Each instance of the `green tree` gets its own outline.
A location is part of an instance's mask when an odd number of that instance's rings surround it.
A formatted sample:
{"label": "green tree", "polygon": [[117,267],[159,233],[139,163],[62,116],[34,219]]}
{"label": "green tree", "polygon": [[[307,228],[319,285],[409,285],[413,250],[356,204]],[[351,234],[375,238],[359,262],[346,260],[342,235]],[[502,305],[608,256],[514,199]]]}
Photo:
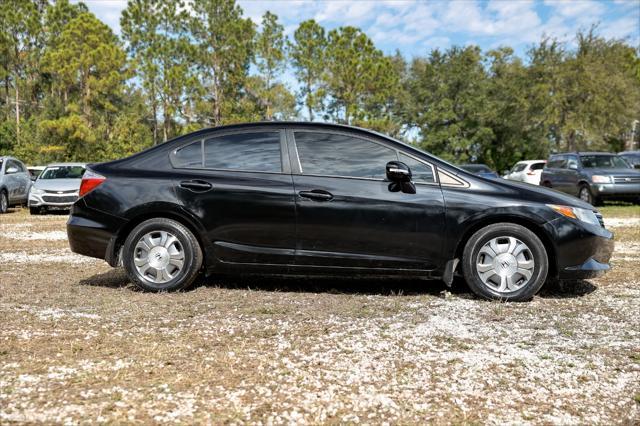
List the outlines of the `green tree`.
{"label": "green tree", "polygon": [[385,57],[381,51],[377,49],[367,35],[357,28],[351,27],[342,27],[329,32],[326,53],[326,69],[325,80],[329,97],[328,109],[330,117],[337,121],[349,124],[356,122],[364,124],[373,123],[382,116],[388,115],[387,102],[394,92],[399,89],[399,76],[391,58]]}
{"label": "green tree", "polygon": [[55,47],[44,54],[42,68],[53,76],[56,85],[68,98],[68,103],[63,116],[41,121],[41,128],[45,133],[51,147],[64,147],[64,152],[59,153],[65,159],[92,160],[104,149],[101,145],[109,142],[109,128],[102,131],[97,131],[117,115],[119,102],[123,96],[124,84],[127,74],[125,69],[126,55],[110,28],[90,13],[81,13],[65,26]]}
{"label": "green tree", "polygon": [[260,104],[264,107],[263,119],[270,120],[273,118],[275,106],[276,98],[280,96],[287,90],[285,86],[279,83],[277,79],[285,68],[287,39],[284,34],[284,28],[278,21],[277,16],[268,11],[262,16],[261,31],[257,34],[255,48],[255,63],[260,76],[263,82],[258,89],[257,95],[260,100]]}
{"label": "green tree", "polygon": [[462,162],[479,160],[483,162],[487,146],[494,138],[493,130],[487,124],[488,118],[492,116],[488,95],[488,77],[482,62],[482,57],[479,47],[470,46],[464,48],[454,47],[443,53],[435,49],[427,59],[415,58],[411,66],[407,90],[413,95],[407,107],[406,117],[410,124],[417,127],[420,131],[419,145],[423,148],[452,161]]}
{"label": "green tree", "polygon": [[246,83],[253,55],[254,26],[250,19],[242,18],[243,10],[232,0],[202,0],[192,3],[192,14],[189,24],[190,33],[195,45],[194,61],[199,69],[202,88],[202,100],[197,107],[202,122],[218,125],[228,122],[241,121],[246,111]]}
{"label": "green tree", "polygon": [[323,76],[325,68],[325,59],[327,44],[324,28],[313,20],[308,20],[301,23],[294,33],[294,42],[290,44],[290,58],[300,85],[299,98],[306,108],[308,117],[310,121],[314,120],[316,111],[322,112],[323,108],[323,103],[326,96],[326,92],[323,82]]}

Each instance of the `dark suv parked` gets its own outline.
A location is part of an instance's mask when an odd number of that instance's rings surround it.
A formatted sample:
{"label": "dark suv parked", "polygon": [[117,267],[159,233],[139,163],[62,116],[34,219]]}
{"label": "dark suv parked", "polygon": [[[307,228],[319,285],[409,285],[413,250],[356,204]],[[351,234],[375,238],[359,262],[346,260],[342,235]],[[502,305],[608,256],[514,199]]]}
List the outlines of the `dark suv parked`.
{"label": "dark suv parked", "polygon": [[618,155],[610,153],[590,153],[570,153],[551,155],[541,175],[541,185],[561,191],[578,197],[589,204],[596,205],[606,199],[613,200],[624,200],[636,202],[640,202],[640,170],[635,169],[624,159]]}
{"label": "dark suv parked", "polygon": [[383,135],[353,127],[314,123],[273,122],[227,126],[190,133],[125,159],[88,166],[81,183],[79,200],[73,205],[67,228],[72,251],[106,260],[113,266],[123,264],[133,283],[149,291],[179,290],[193,283],[199,273],[377,276],[406,276],[443,279],[448,285],[459,270],[475,293],[483,297],[510,300],[529,300],[541,287],[547,277],[572,278],[597,276],[607,270],[613,247],[613,234],[604,228],[601,216],[589,205],[573,197],[523,183],[487,179],[471,174],[424,152]]}

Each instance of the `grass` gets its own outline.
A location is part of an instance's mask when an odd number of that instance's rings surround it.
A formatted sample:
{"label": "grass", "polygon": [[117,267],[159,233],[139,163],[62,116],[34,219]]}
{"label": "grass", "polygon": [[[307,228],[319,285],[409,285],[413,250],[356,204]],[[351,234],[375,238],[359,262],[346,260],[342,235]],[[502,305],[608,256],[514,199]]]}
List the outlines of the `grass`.
{"label": "grass", "polygon": [[640,205],[633,205],[629,203],[608,203],[603,206],[597,208],[602,213],[604,217],[633,218],[640,218]]}
{"label": "grass", "polygon": [[208,280],[189,292],[153,295],[135,290],[121,270],[109,268],[105,263],[72,255],[58,232],[64,231],[65,216],[32,217],[21,210],[0,216],[0,418],[0,423],[160,423],[394,423],[475,424],[494,423],[637,424],[640,420],[640,368],[640,278],[637,273],[638,252],[632,250],[640,241],[636,226],[615,227],[622,249],[613,259],[614,269],[601,279],[550,284],[530,303],[484,302],[473,297],[459,280],[450,291],[439,282],[301,280],[295,279]]}

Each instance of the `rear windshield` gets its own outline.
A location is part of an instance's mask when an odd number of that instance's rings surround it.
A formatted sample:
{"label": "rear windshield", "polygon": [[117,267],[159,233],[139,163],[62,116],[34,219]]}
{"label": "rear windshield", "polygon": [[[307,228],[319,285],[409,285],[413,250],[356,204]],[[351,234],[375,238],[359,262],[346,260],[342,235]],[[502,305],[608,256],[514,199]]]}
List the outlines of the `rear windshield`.
{"label": "rear windshield", "polygon": [[531,170],[540,170],[544,168],[545,164],[544,162],[539,162],[541,163],[537,163],[531,164],[530,169]]}
{"label": "rear windshield", "polygon": [[630,165],[622,158],[618,156],[614,155],[585,155],[580,157],[582,164],[583,168],[606,168],[623,169],[630,168]]}
{"label": "rear windshield", "polygon": [[81,166],[56,166],[46,168],[39,177],[39,179],[80,179],[85,172],[85,168]]}
{"label": "rear windshield", "polygon": [[461,168],[472,173],[491,173],[491,170],[485,165],[463,165],[459,167]]}

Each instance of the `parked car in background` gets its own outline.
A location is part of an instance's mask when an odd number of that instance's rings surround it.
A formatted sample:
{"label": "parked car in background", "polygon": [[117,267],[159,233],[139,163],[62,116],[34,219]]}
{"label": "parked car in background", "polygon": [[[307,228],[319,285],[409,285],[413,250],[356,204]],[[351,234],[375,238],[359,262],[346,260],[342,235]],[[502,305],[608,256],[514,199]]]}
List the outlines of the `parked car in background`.
{"label": "parked car in background", "polygon": [[0,213],[6,213],[8,208],[15,205],[26,204],[31,182],[29,172],[22,162],[12,157],[4,156],[0,158]]}
{"label": "parked car in background", "polygon": [[517,182],[483,179],[395,139],[363,129],[323,123],[272,122],[231,125],[189,133],[122,160],[90,165],[82,180],[79,200],[74,204],[66,227],[71,248],[74,252],[107,260],[111,266],[123,265],[133,283],[148,291],[174,291],[191,285],[200,273],[347,276],[405,276],[439,278],[450,284],[458,270],[475,293],[488,299],[529,300],[548,278],[585,278],[599,275],[608,270],[614,235],[603,227],[602,217],[591,205],[556,191]]}
{"label": "parked car in background", "polygon": [[543,169],[546,163],[546,160],[528,160],[526,161],[521,161],[515,164],[511,170],[503,177],[508,180],[518,181],[536,185],[540,185],[540,177]]}
{"label": "parked car in background", "polygon": [[632,167],[636,168],[640,168],[640,151],[626,151],[618,154],[628,162],[629,162]]}
{"label": "parked car in background", "polygon": [[487,165],[483,164],[464,164],[459,166],[462,169],[469,172],[482,177],[493,179],[498,179],[499,175],[494,171],[490,169]]}
{"label": "parked car in background", "polygon": [[569,153],[551,155],[541,175],[541,185],[561,191],[578,197],[584,201],[595,206],[605,200],[623,200],[635,202],[640,202],[640,170],[632,168],[628,162],[617,154],[597,152]]}
{"label": "parked car in background", "polygon": [[47,167],[45,166],[27,166],[27,168],[31,176],[31,180],[35,181],[42,172]]}
{"label": "parked car in background", "polygon": [[78,199],[78,194],[82,178],[86,168],[86,165],[82,163],[58,163],[48,165],[42,172],[34,183],[29,194],[29,199],[28,203],[31,214],[39,214],[51,209],[69,209],[72,204]]}

